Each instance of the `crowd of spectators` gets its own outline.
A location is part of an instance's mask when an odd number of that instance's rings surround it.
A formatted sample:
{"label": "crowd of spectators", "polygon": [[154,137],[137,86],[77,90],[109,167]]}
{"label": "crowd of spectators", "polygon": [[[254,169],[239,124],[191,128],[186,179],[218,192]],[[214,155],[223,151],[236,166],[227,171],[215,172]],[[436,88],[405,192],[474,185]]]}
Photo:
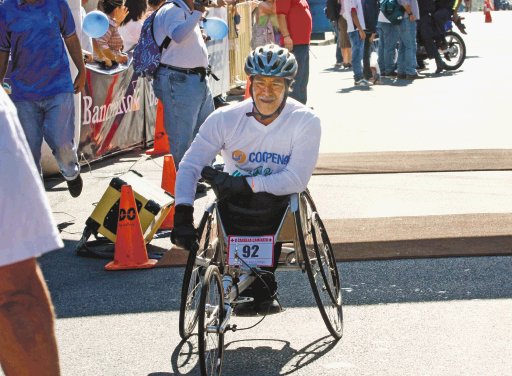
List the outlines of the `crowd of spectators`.
{"label": "crowd of spectators", "polygon": [[447,69],[438,51],[446,47],[446,42],[444,36],[444,26],[449,19],[459,20],[457,10],[462,0],[397,0],[402,12],[401,21],[390,20],[380,9],[379,0],[326,0],[326,14],[333,26],[336,39],[336,68],[352,69],[354,74],[354,86],[367,86],[372,83],[380,83],[380,77],[388,77],[406,80],[414,80],[424,78],[418,71],[425,69],[425,63],[418,55],[418,44],[424,45],[428,59],[433,59],[436,64],[435,74]]}

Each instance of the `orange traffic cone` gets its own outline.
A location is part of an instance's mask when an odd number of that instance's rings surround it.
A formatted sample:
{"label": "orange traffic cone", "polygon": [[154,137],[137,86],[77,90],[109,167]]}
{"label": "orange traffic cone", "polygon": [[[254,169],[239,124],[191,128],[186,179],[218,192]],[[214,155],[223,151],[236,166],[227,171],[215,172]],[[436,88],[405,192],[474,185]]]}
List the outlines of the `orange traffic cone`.
{"label": "orange traffic cone", "polygon": [[155,126],[154,146],[152,149],[148,149],[145,153],[148,155],[154,155],[167,154],[170,152],[169,143],[168,137],[165,131],[164,122],[164,108],[162,103],[159,99],[157,106]]}
{"label": "orange traffic cone", "polygon": [[249,76],[248,75],[246,82],[246,86],[244,95],[244,99],[250,98],[251,96],[251,91],[250,93],[251,85],[251,81]]}
{"label": "orange traffic cone", "polygon": [[[174,196],[175,192],[176,172],[175,163],[172,155],[164,155],[164,161],[162,173],[162,182],[161,187],[167,192]],[[173,229],[174,225],[174,207],[173,205],[159,229],[162,230],[169,230]]]}
{"label": "orange traffic cone", "polygon": [[484,7],[485,19],[485,23],[492,23],[492,18],[490,9],[485,9]]}
{"label": "orange traffic cone", "polygon": [[485,23],[492,23],[491,9],[492,10],[494,9],[490,0],[485,0],[483,6],[483,10],[485,17]]}
{"label": "orange traffic cone", "polygon": [[114,260],[105,265],[105,270],[139,269],[154,267],[158,260],[148,259],[147,252],[133,191],[131,185],[123,185],[121,188],[121,193],[114,254]]}

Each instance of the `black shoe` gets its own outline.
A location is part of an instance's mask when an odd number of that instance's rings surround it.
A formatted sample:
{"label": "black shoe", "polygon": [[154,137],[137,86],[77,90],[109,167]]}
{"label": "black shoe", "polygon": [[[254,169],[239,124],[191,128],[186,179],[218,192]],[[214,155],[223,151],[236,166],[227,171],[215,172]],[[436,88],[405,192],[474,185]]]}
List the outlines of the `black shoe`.
{"label": "black shoe", "polygon": [[81,177],[80,174],[74,179],[69,181],[66,181],[68,188],[69,191],[72,197],[76,198],[77,197],[81,194],[83,186],[83,182]]}
{"label": "black shoe", "polygon": [[442,65],[437,65],[437,67],[435,73],[435,74],[439,74],[443,71],[447,69],[446,68],[444,64]]}
{"label": "black shoe", "polygon": [[262,315],[279,313],[284,310],[283,309],[280,303],[275,299],[271,299],[273,300],[265,300],[254,304],[254,310],[258,313]]}
{"label": "black shoe", "polygon": [[412,75],[408,75],[408,73],[405,78],[405,79],[410,80],[422,79],[426,77],[421,75],[420,75],[416,73],[417,74]]}
{"label": "black shoe", "polygon": [[398,79],[406,79],[407,75],[406,74],[398,73],[397,76]]}
{"label": "black shoe", "polygon": [[393,71],[394,72],[390,72],[382,74],[381,73],[381,77],[396,77],[397,75],[397,73]]}

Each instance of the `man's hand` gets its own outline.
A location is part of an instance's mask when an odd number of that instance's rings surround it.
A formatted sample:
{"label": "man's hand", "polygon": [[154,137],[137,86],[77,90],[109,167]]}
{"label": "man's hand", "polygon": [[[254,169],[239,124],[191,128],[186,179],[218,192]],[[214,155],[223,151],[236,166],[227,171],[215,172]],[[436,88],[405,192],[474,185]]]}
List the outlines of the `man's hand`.
{"label": "man's hand", "polygon": [[247,195],[253,192],[247,181],[246,178],[242,176],[231,176],[227,173],[219,171],[209,166],[207,166],[202,169],[201,175],[212,188],[218,199],[221,200],[228,198],[234,195]]}
{"label": "man's hand", "polygon": [[172,243],[189,251],[197,251],[199,248],[197,232],[193,223],[193,215],[194,207],[186,205],[178,205],[175,207],[174,222],[174,227],[171,233],[171,239]]}
{"label": "man's hand", "polygon": [[288,49],[290,51],[294,50],[293,49],[294,44],[293,41],[289,35],[283,38],[284,43],[284,47]]}
{"label": "man's hand", "polygon": [[86,75],[85,70],[80,70],[77,75],[74,81],[73,88],[74,86],[74,93],[77,94],[81,92],[84,89],[86,80]]}

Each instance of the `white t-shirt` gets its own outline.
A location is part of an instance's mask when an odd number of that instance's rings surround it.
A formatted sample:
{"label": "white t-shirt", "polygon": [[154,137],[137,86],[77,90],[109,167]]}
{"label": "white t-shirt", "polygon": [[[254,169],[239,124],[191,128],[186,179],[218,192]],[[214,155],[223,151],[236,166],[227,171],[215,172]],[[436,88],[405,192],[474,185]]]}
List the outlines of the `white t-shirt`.
{"label": "white t-shirt", "polygon": [[43,253],[54,250],[63,246],[51,213],[50,206],[23,131],[18,119],[16,109],[4,91],[0,87],[0,267],[38,256]]}
{"label": "white t-shirt", "polygon": [[119,27],[119,32],[123,40],[123,44],[124,46],[123,51],[126,52],[131,50],[135,44],[137,44],[139,39],[144,20],[141,19],[136,21],[131,20],[124,25]]}
{"label": "white t-shirt", "polygon": [[343,16],[347,22],[347,33],[352,32],[357,30],[353,22],[351,14],[351,9],[356,9],[357,16],[360,24],[363,30],[366,28],[364,18],[363,10],[361,0],[343,0]]}
{"label": "white t-shirt", "polygon": [[196,183],[204,166],[208,166],[220,151],[225,163],[224,171],[235,176],[248,176],[248,182],[254,192],[266,192],[278,195],[284,195],[304,191],[312,174],[318,158],[321,129],[320,119],[307,107],[293,99],[289,98],[280,116],[267,126],[261,124],[252,116],[245,115],[253,109],[252,98],[236,104],[220,108],[212,113],[202,125],[191,146],[180,163],[176,183],[176,204],[193,204],[195,195]]}
{"label": "white t-shirt", "polygon": [[171,38],[171,42],[167,48],[163,50],[161,58],[161,63],[177,67],[184,68],[206,67],[209,65],[208,60],[208,53],[206,45],[203,39],[199,25],[202,13],[198,11],[191,11],[183,1],[179,0],[175,0],[179,7],[173,4],[165,4],[159,9],[154,21],[154,32],[156,43],[161,44],[167,35]]}

